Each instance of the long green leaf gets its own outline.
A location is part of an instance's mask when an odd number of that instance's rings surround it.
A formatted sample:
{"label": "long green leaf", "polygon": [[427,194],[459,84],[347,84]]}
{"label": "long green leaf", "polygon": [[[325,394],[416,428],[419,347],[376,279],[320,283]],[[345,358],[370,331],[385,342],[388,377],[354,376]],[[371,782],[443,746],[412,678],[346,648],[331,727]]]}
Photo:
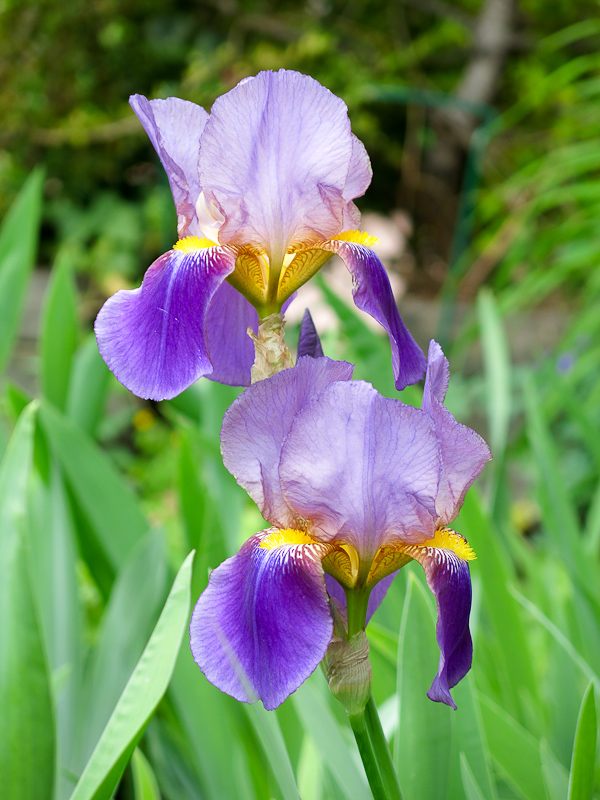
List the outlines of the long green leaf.
{"label": "long green leaf", "polygon": [[10,355],[19,324],[24,304],[30,274],[35,262],[38,241],[42,199],[42,192],[44,175],[42,170],[35,170],[29,177],[2,223],[0,230],[0,373],[2,373]]}
{"label": "long green leaf", "polygon": [[79,504],[86,515],[102,550],[115,572],[128,558],[136,544],[148,530],[148,526],[134,495],[107,457],[86,434],[49,404],[43,402],[40,411],[40,419],[52,450],[63,468]]}
{"label": "long green leaf", "polygon": [[596,759],[597,733],[597,721],[594,691],[594,685],[591,681],[584,695],[579,714],[575,736],[569,784],[568,800],[587,800],[592,797]]}
{"label": "long green leaf", "polygon": [[0,631],[0,769],[3,796],[16,800],[47,800],[53,794],[55,750],[54,718],[51,695],[49,670],[32,589],[26,530],[26,492],[32,457],[35,408],[32,404],[23,411],[12,437],[0,469]]}
{"label": "long green leaf", "polygon": [[130,557],[117,576],[103,619],[97,643],[88,665],[83,693],[83,712],[78,719],[78,744],[79,764],[83,766],[100,736],[114,707],[142,653],[159,616],[166,594],[167,565],[163,534],[158,530],[152,530],[138,544]]}
{"label": "long green leaf", "polygon": [[394,753],[399,778],[405,800],[433,800],[445,798],[450,771],[451,709],[442,704],[431,702],[426,695],[437,668],[439,653],[435,637],[435,617],[432,600],[424,586],[411,571],[408,577],[407,591],[400,628],[398,659],[399,728]]}
{"label": "long green leaf", "polygon": [[191,576],[193,554],[189,553],[177,575],[168,598],[155,629],[108,722],[73,793],[71,800],[109,800],[141,734],[164,694],[171,678],[189,617]]}
{"label": "long green leaf", "polygon": [[306,731],[310,736],[324,761],[347,800],[362,800],[369,792],[364,772],[356,767],[358,754],[353,746],[349,747],[341,732],[340,728],[327,703],[327,699],[320,694],[316,684],[317,679],[322,676],[316,675],[303,684],[292,697],[293,703]]}
{"label": "long green leaf", "polygon": [[108,368],[100,356],[97,345],[95,336],[92,332],[80,346],[75,354],[71,367],[71,375],[67,405],[67,416],[91,437],[95,436],[100,421],[107,392],[110,375]]}
{"label": "long green leaf", "polygon": [[41,343],[41,373],[40,377],[43,394],[60,409],[64,410],[67,397],[73,356],[76,349],[79,330],[77,315],[77,295],[72,273],[70,260],[64,253],[58,257],[54,266],[45,299],[42,320]]}
{"label": "long green leaf", "polygon": [[480,693],[479,697],[483,720],[491,756],[519,796],[528,800],[537,800],[545,797],[545,785],[542,773],[539,742],[512,717],[489,698]]}
{"label": "long green leaf", "polygon": [[266,758],[272,770],[284,800],[300,800],[295,778],[286,747],[276,715],[272,712],[266,711],[260,702],[245,707],[245,711],[261,743]]}

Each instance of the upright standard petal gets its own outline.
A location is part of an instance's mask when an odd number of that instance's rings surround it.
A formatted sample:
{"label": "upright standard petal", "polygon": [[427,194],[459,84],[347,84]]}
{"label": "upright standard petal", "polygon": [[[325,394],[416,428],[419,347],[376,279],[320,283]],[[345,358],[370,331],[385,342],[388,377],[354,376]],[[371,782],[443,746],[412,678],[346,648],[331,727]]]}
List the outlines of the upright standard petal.
{"label": "upright standard petal", "polygon": [[344,210],[343,230],[358,228],[361,216],[359,211],[352,200],[363,195],[371,182],[372,176],[372,171],[369,157],[363,143],[353,134],[352,139],[352,152],[346,184],[342,195],[346,201],[346,206]]}
{"label": "upright standard petal", "polygon": [[399,390],[420,380],[425,373],[426,363],[425,357],[404,323],[399,313],[385,268],[377,256],[370,248],[358,242],[343,239],[344,236],[356,238],[356,232],[350,232],[323,244],[322,248],[340,255],[352,277],[354,302],[357,307],[369,314],[386,330],[390,339],[395,386]]}
{"label": "upright standard petal", "polygon": [[333,622],[330,614],[321,563],[328,547],[297,531],[271,531],[255,535],[245,543],[239,552],[212,572],[207,589],[202,594],[194,610],[190,624],[191,647],[195,661],[211,683],[240,701],[251,702],[259,698],[267,709],[276,708],[307,679],[323,658],[333,632]]}
{"label": "upright standard petal", "polygon": [[430,546],[406,547],[404,551],[423,566],[429,588],[435,596],[438,616],[436,634],[441,653],[438,672],[427,694],[431,700],[445,703],[457,709],[449,690],[463,678],[471,667],[473,647],[469,627],[469,620],[472,593],[468,562],[474,555],[463,537],[450,530],[442,530],[437,533]]}
{"label": "upright standard petal", "polygon": [[307,356],[300,359],[296,367],[279,372],[267,380],[257,382],[244,391],[225,414],[221,434],[221,448],[224,464],[259,507],[264,518],[280,527],[293,526],[297,517],[282,497],[278,470],[282,444],[298,411],[313,397],[334,381],[349,381],[354,367],[346,362],[336,362],[326,358],[313,359]]}
{"label": "upright standard petal", "polygon": [[174,249],[161,257],[147,270],[141,288],[119,291],[104,304],[96,319],[95,330],[101,355],[118,380],[134,393],[143,398],[157,400],[169,399],[177,395],[200,377],[211,373],[213,368],[206,348],[204,318],[214,293],[235,267],[235,254],[228,249],[216,246],[203,246],[196,249]]}
{"label": "upright standard petal", "polygon": [[436,508],[441,526],[448,524],[457,516],[462,505],[467,491],[474,482],[491,456],[488,446],[482,438],[473,430],[457,422],[443,404],[449,381],[449,366],[440,346],[432,340],[429,347],[427,372],[422,403],[422,409],[433,419],[440,444],[442,459],[442,471],[436,504]]}
{"label": "upright standard petal", "polygon": [[217,203],[226,220],[218,235],[221,243],[248,245],[268,254],[276,269],[280,267],[286,251],[314,242],[328,239],[342,229],[344,207],[350,198],[344,197],[352,155],[353,141],[345,103],[312,78],[293,71],[281,70],[277,72],[263,72],[239,85],[215,101],[202,138],[199,162],[200,182],[207,197]]}
{"label": "upright standard petal", "polygon": [[299,517],[310,520],[312,534],[321,541],[336,541],[351,544],[356,550],[360,559],[369,562],[381,546],[397,538],[416,543],[430,539],[435,529],[435,499],[440,469],[438,444],[431,421],[421,411],[381,396],[371,385],[361,381],[332,384],[317,395],[297,413],[282,447],[279,474],[284,498]]}
{"label": "upright standard petal", "polygon": [[191,235],[198,235],[196,204],[201,191],[198,181],[198,156],[201,136],[209,116],[203,108],[193,103],[177,98],[162,99],[149,101],[143,95],[133,95],[129,102],[149,137],[159,157],[168,177],[177,213],[179,239]]}

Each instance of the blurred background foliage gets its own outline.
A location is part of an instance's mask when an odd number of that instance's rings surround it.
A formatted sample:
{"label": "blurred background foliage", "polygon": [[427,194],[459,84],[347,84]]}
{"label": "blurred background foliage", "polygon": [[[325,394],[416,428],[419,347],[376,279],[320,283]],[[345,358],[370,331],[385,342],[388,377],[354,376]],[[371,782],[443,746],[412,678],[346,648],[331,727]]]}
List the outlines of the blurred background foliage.
{"label": "blurred background foliage", "polygon": [[[90,324],[105,297],[119,287],[137,285],[151,261],[174,243],[175,217],[167,181],[143,130],[127,104],[128,95],[181,96],[209,107],[216,97],[259,69],[294,68],[312,75],[348,102],[354,132],[367,144],[375,176],[360,208],[395,222],[403,241],[389,265],[405,294],[400,307],[423,347],[435,332],[443,340],[453,370],[447,404],[456,416],[487,435],[494,457],[456,524],[479,553],[473,565],[475,659],[472,674],[456,689],[457,715],[428,702],[424,695],[437,663],[432,602],[417,571],[403,570],[370,628],[376,692],[407,800],[539,800],[597,797],[600,790],[593,686],[598,697],[600,668],[600,110],[600,25],[597,1],[486,0],[294,1],[218,0],[213,2],[0,0],[0,366],[3,371],[0,424],[0,588],[0,614],[8,609],[10,648],[0,649],[0,719],[0,767],[12,764],[10,800],[68,799],[91,756],[93,769],[75,791],[77,799],[110,798],[117,784],[119,800],[201,800],[205,798],[364,798],[366,789],[339,706],[327,695],[319,672],[274,715],[237,704],[213,689],[192,665],[185,637],[189,605],[206,585],[207,573],[262,525],[259,514],[222,466],[217,438],[222,416],[238,390],[202,381],[168,404],[144,403],[115,382],[98,355]],[[356,363],[356,375],[394,397],[388,346],[320,276],[316,282],[338,324],[322,334],[326,354]],[[162,612],[151,655],[137,663]],[[191,575],[189,561],[176,573],[192,547],[198,552]],[[415,386],[401,395],[406,402],[421,402]],[[119,696],[131,678],[125,716]]]}

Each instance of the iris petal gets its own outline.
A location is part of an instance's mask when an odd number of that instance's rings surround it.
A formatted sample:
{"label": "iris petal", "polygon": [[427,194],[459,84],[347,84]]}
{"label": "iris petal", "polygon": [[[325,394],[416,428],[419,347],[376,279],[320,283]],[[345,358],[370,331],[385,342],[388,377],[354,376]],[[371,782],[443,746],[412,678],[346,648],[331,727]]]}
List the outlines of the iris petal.
{"label": "iris petal", "polygon": [[177,98],[148,101],[143,95],[133,95],[129,102],[149,137],[159,157],[168,177],[178,216],[178,234],[180,238],[190,235],[199,235],[197,215],[195,206],[201,191],[198,181],[198,171],[197,167],[200,138],[209,116],[205,110],[196,104]]}
{"label": "iris petal", "polygon": [[487,444],[475,431],[457,422],[443,404],[449,380],[449,366],[440,346],[432,340],[429,347],[427,371],[422,404],[422,408],[433,420],[440,443],[442,458],[442,471],[436,504],[440,525],[446,525],[455,519],[463,503],[467,491],[482,471],[485,463],[492,458]]}
{"label": "iris petal", "polygon": [[425,373],[426,363],[425,357],[404,323],[399,313],[385,268],[375,253],[367,247],[357,243],[335,239],[323,244],[322,247],[338,254],[343,260],[353,279],[353,294],[355,305],[361,310],[369,314],[386,330],[390,339],[395,386],[399,390],[420,380]]}
{"label": "iris petal", "polygon": [[235,386],[249,386],[251,382],[251,368],[255,359],[254,345],[247,332],[250,327],[256,335],[258,327],[258,313],[252,305],[226,281],[219,286],[212,299],[205,319],[205,328],[209,353],[214,371],[206,376],[210,379],[223,384]]}
{"label": "iris petal", "polygon": [[308,678],[323,658],[333,632],[333,622],[330,614],[321,565],[321,559],[328,549],[324,544],[286,544],[269,548],[261,546],[273,531],[265,531],[250,538],[235,556],[227,560],[211,573],[209,583],[194,609],[190,626],[191,648],[196,662],[212,684],[241,701],[251,702],[259,697],[267,710],[277,707]]}
{"label": "iris petal", "polygon": [[100,353],[119,381],[139,397],[156,400],[168,399],[177,395],[200,377],[211,373],[213,368],[206,348],[204,322],[205,314],[215,292],[235,266],[235,254],[228,249],[214,246],[190,251],[175,249],[161,256],[147,271],[141,287],[134,290],[121,290],[109,299],[98,314],[95,327]]}
{"label": "iris petal", "polygon": [[279,472],[284,498],[299,516],[311,520],[314,535],[322,541],[338,541],[353,545],[362,561],[370,561],[381,546],[398,538],[413,543],[423,542],[433,535],[435,528],[435,498],[439,476],[439,448],[430,419],[419,410],[379,395],[371,385],[361,381],[331,384],[298,412],[283,443]]}
{"label": "iris petal", "polygon": [[324,355],[320,339],[310,313],[308,309],[305,309],[300,329],[299,336],[297,354],[298,359],[305,355],[315,358],[323,357]]}
{"label": "iris petal", "polygon": [[293,71],[281,70],[277,72],[263,72],[239,85],[215,101],[202,138],[199,161],[200,182],[207,197],[217,203],[226,220],[219,234],[220,242],[254,247],[270,256],[278,269],[286,251],[313,242],[328,239],[342,229],[343,211],[348,198],[344,197],[352,155],[353,141],[345,103],[312,78]]}
{"label": "iris petal", "polygon": [[293,526],[298,516],[289,508],[282,495],[278,469],[282,444],[297,413],[310,398],[334,381],[346,381],[350,379],[353,367],[345,362],[334,362],[327,358],[314,359],[307,356],[299,359],[296,368],[281,371],[267,380],[257,382],[244,391],[225,414],[221,435],[221,448],[224,464],[256,503],[265,519],[282,527]]}
{"label": "iris petal", "polygon": [[441,651],[438,672],[427,694],[431,700],[444,703],[457,709],[449,690],[463,678],[471,667],[473,647],[469,627],[469,619],[471,604],[471,583],[468,562],[451,549],[425,546],[427,547],[407,547],[405,551],[423,566],[428,586],[435,596],[438,616],[436,631],[437,640]]}

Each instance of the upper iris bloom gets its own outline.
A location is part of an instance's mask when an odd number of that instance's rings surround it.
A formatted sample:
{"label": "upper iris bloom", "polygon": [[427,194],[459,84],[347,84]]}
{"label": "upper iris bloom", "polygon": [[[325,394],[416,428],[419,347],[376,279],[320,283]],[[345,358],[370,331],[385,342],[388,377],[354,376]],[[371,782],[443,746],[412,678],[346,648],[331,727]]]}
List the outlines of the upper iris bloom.
{"label": "upper iris bloom", "polygon": [[225,414],[221,438],[224,463],[256,503],[271,527],[251,537],[235,555],[215,569],[193,612],[190,629],[192,654],[208,680],[242,702],[260,698],[268,710],[276,707],[308,677],[323,658],[335,629],[330,607],[332,597],[352,628],[362,628],[384,595],[394,572],[413,559],[421,564],[438,605],[437,638],[441,652],[438,672],[427,696],[455,707],[449,691],[471,668],[472,646],[468,623],[471,603],[471,587],[468,561],[475,556],[465,540],[446,526],[457,516],[467,490],[490,457],[486,444],[475,432],[457,422],[443,404],[448,382],[448,364],[438,344],[432,341],[421,410],[381,396],[369,383],[350,380],[352,368],[348,363],[306,356],[293,368],[250,386]]}
{"label": "upper iris bloom", "polygon": [[136,395],[157,400],[173,397],[202,376],[233,385],[249,385],[254,348],[246,329],[257,329],[259,319],[280,311],[298,287],[308,280],[334,252],[341,256],[352,276],[356,306],[373,316],[389,334],[397,389],[421,379],[426,361],[399,315],[384,267],[369,247],[376,240],[355,230],[361,217],[352,199],[363,195],[372,177],[369,158],[363,145],[352,133],[345,103],[313,79],[294,71],[264,72],[244,81],[214,102],[210,116],[201,106],[176,98],[149,101],[137,94],[129,101],[155,147],[168,176],[178,216],[178,243],[149,268],[140,289],[118,292],[102,307],[95,325],[100,353],[117,378]]}

